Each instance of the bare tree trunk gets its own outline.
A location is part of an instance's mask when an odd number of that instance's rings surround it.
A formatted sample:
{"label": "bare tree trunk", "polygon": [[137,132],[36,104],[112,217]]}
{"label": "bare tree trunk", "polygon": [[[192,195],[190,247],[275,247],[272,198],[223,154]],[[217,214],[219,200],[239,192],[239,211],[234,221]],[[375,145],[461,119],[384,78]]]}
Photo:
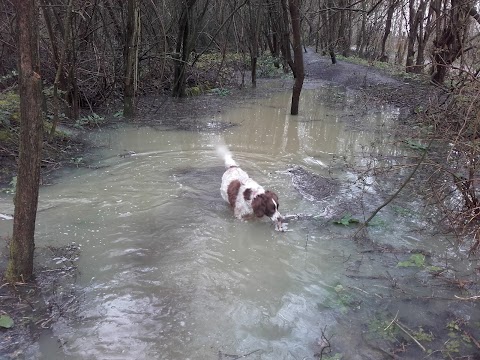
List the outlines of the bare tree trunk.
{"label": "bare tree trunk", "polygon": [[408,38],[407,53],[406,68],[406,72],[417,72],[420,70],[414,65],[415,51],[415,44],[417,40],[418,36],[418,32],[420,24],[423,20],[424,12],[425,12],[426,0],[420,0],[417,11],[415,8],[415,0],[409,0],[409,27]]}
{"label": "bare tree trunk", "polygon": [[186,69],[191,48],[192,20],[193,20],[192,13],[193,7],[197,0],[187,0],[179,21],[179,28],[177,37],[176,54],[174,55],[175,59],[174,82],[172,95],[175,97],[182,97],[185,95],[186,79]]}
{"label": "bare tree trunk", "polygon": [[327,9],[326,14],[327,20],[326,25],[327,23],[328,41],[328,52],[331,59],[332,64],[336,64],[336,53],[337,45],[339,41],[339,35],[341,23],[341,18],[338,11],[333,9],[335,3],[331,0],[326,2]]}
{"label": "bare tree trunk", "polygon": [[470,5],[457,0],[451,0],[450,15],[444,28],[439,37],[433,40],[432,60],[433,66],[431,79],[434,83],[441,84],[443,83],[450,67],[456,59],[460,57],[465,50],[463,42],[465,35],[468,30],[468,18],[470,14]]}
{"label": "bare tree trunk", "polygon": [[[351,30],[352,26],[351,21],[351,11],[340,10],[340,15],[338,31],[338,45],[341,50],[342,56],[347,57],[350,55],[351,41]],[[343,0],[340,3],[341,8],[346,9],[348,5],[347,1]]]}
{"label": "bare tree trunk", "polygon": [[272,33],[271,38],[272,47],[271,49],[272,55],[275,59],[274,66],[278,68],[280,67],[280,52],[283,47],[283,31],[282,20],[283,18],[280,14],[280,7],[277,1],[267,0],[267,10],[266,18],[267,16],[268,27]]}
{"label": "bare tree trunk", "polygon": [[[249,25],[248,31],[250,35],[249,38],[249,47],[251,63],[251,77],[252,87],[255,88],[257,84],[257,67],[259,44],[259,31],[260,21],[259,4],[255,2],[252,5],[252,1],[248,2],[249,17],[248,21]],[[255,5],[256,9],[252,7]]]}
{"label": "bare tree trunk", "polygon": [[351,11],[349,11],[348,14],[348,21],[347,25],[348,27],[346,35],[345,46],[342,55],[346,57],[348,57],[351,55],[352,37],[353,28],[352,19],[353,16]]}
{"label": "bare tree trunk", "polygon": [[20,137],[18,171],[15,201],[13,232],[10,248],[10,256],[5,278],[11,283],[30,280],[33,274],[34,236],[35,224],[38,200],[43,130],[43,125],[41,107],[41,78],[39,74],[37,17],[38,11],[35,0],[18,0],[15,2],[16,10],[19,54],[20,84]]}
{"label": "bare tree trunk", "polygon": [[404,33],[402,32],[398,40],[397,50],[395,58],[395,64],[401,65],[403,63],[405,52],[405,42],[406,42]]}
{"label": "bare tree trunk", "polygon": [[300,4],[301,0],[289,0],[289,9],[291,18],[293,38],[294,64],[295,81],[293,86],[291,110],[291,115],[298,115],[300,94],[303,86],[304,76],[304,71],[303,56],[301,40],[300,13]]}
{"label": "bare tree trunk", "polygon": [[406,68],[406,72],[413,72],[413,63],[414,59],[415,51],[414,47],[416,39],[416,26],[414,29],[415,19],[415,0],[409,0],[409,27],[407,37],[407,51]]}
{"label": "bare tree trunk", "polygon": [[133,117],[135,110],[135,104],[136,81],[138,57],[139,28],[140,26],[138,0],[128,0],[127,9],[127,26],[125,46],[125,68],[124,91],[124,108],[123,113],[125,117]]}
{"label": "bare tree trunk", "polygon": [[424,27],[425,22],[424,18],[426,9],[427,1],[425,1],[420,4],[418,11],[419,12],[418,19],[419,17],[418,26],[418,31],[417,40],[418,38],[417,56],[414,69],[414,72],[419,74],[423,72],[424,62],[424,55],[426,43],[429,37],[428,30]]}
{"label": "bare tree trunk", "polygon": [[356,48],[357,55],[362,58],[364,57],[364,53],[366,44],[365,36],[366,38],[366,24],[367,20],[366,3],[364,0],[361,4],[362,13],[361,18],[361,27],[357,37]]}
{"label": "bare tree trunk", "polygon": [[[282,31],[281,50],[283,54],[284,61],[288,64],[293,73],[294,77],[296,77],[295,72],[294,61],[292,58],[290,46],[290,34],[289,30],[288,11],[289,11],[287,5],[286,0],[281,0],[282,14],[282,19],[280,22]],[[285,66],[284,70],[286,71],[288,70]]]}
{"label": "bare tree trunk", "polygon": [[385,27],[385,31],[382,39],[380,61],[384,62],[388,62],[388,56],[386,53],[386,43],[389,35],[391,31],[392,20],[395,9],[398,3],[396,0],[393,0],[390,4],[388,9],[387,11],[387,15]]}
{"label": "bare tree trunk", "polygon": [[[62,50],[60,54],[60,58],[58,61],[56,73],[54,82],[53,87],[53,118],[52,125],[49,136],[50,140],[54,138],[55,131],[59,121],[59,99],[58,90],[63,70],[63,66],[65,61],[67,50],[67,46],[69,45],[71,36],[71,26],[72,14],[73,0],[69,0],[65,16],[64,37],[64,41]],[[54,42],[53,38],[51,42]]]}

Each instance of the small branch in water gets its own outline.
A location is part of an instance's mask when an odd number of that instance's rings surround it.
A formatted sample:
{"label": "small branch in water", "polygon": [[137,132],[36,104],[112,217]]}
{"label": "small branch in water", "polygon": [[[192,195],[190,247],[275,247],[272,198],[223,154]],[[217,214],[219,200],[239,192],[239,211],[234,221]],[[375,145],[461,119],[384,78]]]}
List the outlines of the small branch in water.
{"label": "small branch in water", "polygon": [[479,341],[475,338],[468,332],[464,329],[460,327],[460,328],[464,334],[466,336],[473,342],[478,349],[480,349],[480,345]]}
{"label": "small branch in water", "polygon": [[306,251],[307,251],[308,242],[309,236],[309,234],[306,235],[305,252]]}
{"label": "small branch in water", "polygon": [[361,226],[355,233],[353,237],[356,238],[359,233],[363,230],[376,215],[377,213],[395,199],[402,190],[408,183],[412,178],[420,166],[424,161],[428,152],[433,141],[433,137],[430,142],[423,152],[422,156],[410,174],[404,181],[395,193],[388,198],[386,202],[385,202],[374,211],[371,215]]}
{"label": "small branch in water", "polygon": [[475,296],[467,297],[460,297],[456,295],[454,295],[455,298],[459,300],[466,301],[471,301],[480,300],[480,296],[479,295]]}
{"label": "small branch in water", "polygon": [[241,355],[231,354],[226,354],[219,351],[218,358],[220,360],[224,359],[225,358],[230,358],[234,360],[245,358],[259,351],[261,351],[261,349],[257,349],[257,350],[252,351],[249,353]]}
{"label": "small branch in water", "polygon": [[321,337],[319,340],[319,344],[321,347],[321,349],[319,353],[314,354],[315,359],[316,358],[318,358],[321,360],[324,354],[324,351],[328,350],[328,352],[331,352],[331,345],[329,340],[331,340],[326,337],[325,333],[326,329],[326,326],[325,326],[321,333]]}
{"label": "small branch in water", "polygon": [[305,214],[299,213],[297,214],[288,214],[284,216],[283,217],[283,221],[287,222],[291,220],[303,220],[316,219],[320,217],[319,215],[309,214]]}
{"label": "small branch in water", "polygon": [[357,290],[368,295],[370,294],[368,292],[364,290],[354,286],[348,285],[347,287]]}

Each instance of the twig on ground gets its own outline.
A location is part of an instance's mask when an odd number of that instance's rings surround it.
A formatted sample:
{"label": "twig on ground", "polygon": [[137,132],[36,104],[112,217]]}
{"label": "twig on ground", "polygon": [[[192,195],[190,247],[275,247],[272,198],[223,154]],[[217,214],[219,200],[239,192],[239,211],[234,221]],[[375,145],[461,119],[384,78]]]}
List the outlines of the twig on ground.
{"label": "twig on ground", "polygon": [[393,323],[395,323],[395,325],[413,340],[424,352],[426,352],[426,348],[408,331],[404,328],[405,325],[400,324],[399,321],[394,319]]}
{"label": "twig on ground", "polygon": [[394,318],[393,319],[389,324],[384,330],[385,331],[387,331],[390,327],[396,320],[398,316],[399,311],[397,309],[397,312]]}

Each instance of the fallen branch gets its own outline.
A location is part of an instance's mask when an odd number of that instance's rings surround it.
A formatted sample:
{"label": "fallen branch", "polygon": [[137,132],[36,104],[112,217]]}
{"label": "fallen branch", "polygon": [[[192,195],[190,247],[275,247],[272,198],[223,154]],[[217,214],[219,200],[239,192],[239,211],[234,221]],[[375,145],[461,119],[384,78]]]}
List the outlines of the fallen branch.
{"label": "fallen branch", "polygon": [[357,290],[366,294],[369,295],[369,294],[368,292],[364,290],[354,286],[348,285],[347,287]]}
{"label": "fallen branch", "polygon": [[282,217],[284,222],[288,222],[291,220],[304,220],[315,219],[320,218],[320,215],[308,214],[299,213],[297,214],[288,214]]}
{"label": "fallen branch", "polygon": [[460,297],[456,295],[454,295],[455,298],[459,300],[466,301],[471,301],[480,300],[480,295],[468,297],[464,298],[466,297]]}
{"label": "fallen branch", "polygon": [[245,358],[259,351],[261,351],[261,349],[258,349],[242,355],[233,354],[229,354],[223,353],[220,351],[219,352],[219,360],[223,359],[223,357],[231,358],[234,360]]}

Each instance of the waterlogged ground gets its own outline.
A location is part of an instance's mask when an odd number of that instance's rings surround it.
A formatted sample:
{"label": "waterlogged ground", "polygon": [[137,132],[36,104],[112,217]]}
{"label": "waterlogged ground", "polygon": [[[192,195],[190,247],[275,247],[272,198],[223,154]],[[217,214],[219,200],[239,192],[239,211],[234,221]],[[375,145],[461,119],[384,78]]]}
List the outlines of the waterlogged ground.
{"label": "waterlogged ground", "polygon": [[[308,82],[302,96],[300,116],[288,116],[290,91],[258,100],[243,100],[229,110],[213,116],[199,116],[194,130],[149,120],[150,126],[126,126],[97,132],[89,139],[98,146],[92,166],[67,172],[53,185],[41,188],[36,240],[38,261],[42,262],[44,249],[69,248],[46,260],[69,276],[73,265],[77,267],[74,291],[66,285],[56,290],[55,317],[43,325],[50,328],[34,343],[16,353],[27,358],[58,359],[381,359],[397,357],[407,359],[440,359],[479,354],[480,316],[474,302],[465,300],[476,288],[475,265],[446,237],[434,231],[436,223],[407,186],[402,196],[380,212],[366,232],[353,239],[357,220],[362,221],[394,191],[412,167],[400,167],[393,177],[373,177],[369,170],[373,165],[394,168],[419,156],[393,136],[394,125],[400,115],[398,108],[366,102],[357,92],[326,83]],[[218,192],[224,165],[213,147],[221,139],[228,144],[238,163],[261,184],[279,194],[281,213],[293,215],[287,233],[276,232],[268,221],[244,222],[236,220]],[[9,214],[13,208],[11,196],[1,194],[0,213]],[[0,233],[11,233],[11,220],[1,220]]]}

